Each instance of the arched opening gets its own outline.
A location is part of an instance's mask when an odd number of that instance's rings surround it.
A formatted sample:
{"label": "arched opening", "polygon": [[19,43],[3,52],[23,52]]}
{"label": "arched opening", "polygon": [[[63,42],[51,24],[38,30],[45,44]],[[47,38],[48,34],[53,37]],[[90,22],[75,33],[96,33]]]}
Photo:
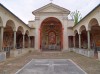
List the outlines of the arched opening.
{"label": "arched opening", "polygon": [[74,46],[73,40],[73,36],[68,36],[68,46],[69,48],[73,48]]}
{"label": "arched opening", "polygon": [[78,31],[76,29],[74,33],[75,33],[75,48],[79,48],[79,40]]}
{"label": "arched opening", "polygon": [[61,23],[57,18],[53,17],[48,17],[50,18],[46,18],[42,23],[40,29],[41,30],[40,33],[40,48],[43,50],[61,50],[62,48],[63,41],[62,40],[63,36],[62,38],[63,34],[62,36],[62,24]]}
{"label": "arched opening", "polygon": [[23,27],[19,26],[17,30],[16,37],[16,48],[19,49],[23,47],[23,31],[24,33]]}
{"label": "arched opening", "polygon": [[88,48],[88,44],[87,33],[85,26],[84,25],[80,27],[81,37],[81,48],[86,49]]}
{"label": "arched opening", "polygon": [[93,18],[94,19],[91,19],[89,23],[89,27],[91,35],[91,41],[90,39],[91,44],[91,48],[95,50],[95,55],[97,55],[97,51],[100,51],[100,27],[98,23],[97,19]]}
{"label": "arched opening", "polygon": [[4,52],[5,51],[8,53],[6,54],[8,58],[10,55],[10,50],[13,49],[14,45],[13,46],[14,42],[14,31],[13,30],[15,29],[15,25],[13,21],[12,20],[8,20],[6,24],[6,27],[4,28],[4,32],[3,43]]}
{"label": "arched opening", "polygon": [[34,48],[35,44],[35,38],[36,37],[32,36],[30,38],[30,47],[33,48]]}
{"label": "arched opening", "polygon": [[27,30],[25,34],[25,48],[28,48],[29,46],[29,31]]}

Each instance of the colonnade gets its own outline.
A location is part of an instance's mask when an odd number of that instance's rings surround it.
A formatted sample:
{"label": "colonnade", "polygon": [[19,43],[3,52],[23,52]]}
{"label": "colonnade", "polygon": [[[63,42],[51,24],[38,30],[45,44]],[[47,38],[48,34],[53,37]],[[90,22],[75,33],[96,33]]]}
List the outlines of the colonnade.
{"label": "colonnade", "polygon": [[[3,40],[4,36],[4,27],[0,27],[0,51],[3,51],[3,42],[4,38]],[[17,38],[17,31],[13,31],[13,49],[17,49],[17,40],[16,42]],[[28,41],[27,44],[29,49],[31,46],[31,42],[32,42],[31,40],[31,36],[28,35]],[[21,34],[23,35],[23,37],[22,44],[23,42],[22,47],[24,50],[25,46],[25,34]]]}
{"label": "colonnade", "polygon": [[[88,49],[91,49],[91,46],[90,43],[91,45],[90,40],[90,31],[87,31],[87,39],[88,45]],[[79,43],[78,41],[79,45],[78,43],[80,50],[81,48],[81,43],[82,45],[81,38],[81,33],[79,34],[78,35]],[[76,41],[75,36],[73,36],[73,44],[75,49],[75,47],[76,43],[75,45]]]}

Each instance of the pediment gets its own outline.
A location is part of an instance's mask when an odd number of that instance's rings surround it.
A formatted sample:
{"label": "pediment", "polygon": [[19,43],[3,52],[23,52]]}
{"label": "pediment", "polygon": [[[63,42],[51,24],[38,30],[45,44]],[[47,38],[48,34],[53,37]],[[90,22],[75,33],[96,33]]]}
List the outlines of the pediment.
{"label": "pediment", "polygon": [[52,7],[49,7],[44,9],[40,12],[62,12],[62,11],[56,8]]}
{"label": "pediment", "polygon": [[49,4],[48,4],[34,11],[33,10],[33,14],[40,13],[49,13],[47,12],[51,13],[49,12],[55,12],[59,13],[60,12],[69,14],[70,12],[70,11],[64,8],[59,6],[52,3],[51,3]]}

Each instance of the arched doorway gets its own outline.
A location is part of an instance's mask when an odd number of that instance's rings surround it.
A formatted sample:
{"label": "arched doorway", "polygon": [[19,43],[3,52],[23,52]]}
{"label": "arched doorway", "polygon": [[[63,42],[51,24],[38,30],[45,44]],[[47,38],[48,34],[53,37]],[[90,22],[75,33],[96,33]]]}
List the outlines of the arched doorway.
{"label": "arched doorway", "polygon": [[40,49],[45,50],[55,50],[55,51],[63,49],[62,48],[62,42],[63,44],[62,40],[63,36],[62,38],[63,34],[62,36],[63,32],[62,34],[62,24],[61,23],[57,18],[53,17],[48,17],[50,18],[46,18],[42,23],[40,29]]}

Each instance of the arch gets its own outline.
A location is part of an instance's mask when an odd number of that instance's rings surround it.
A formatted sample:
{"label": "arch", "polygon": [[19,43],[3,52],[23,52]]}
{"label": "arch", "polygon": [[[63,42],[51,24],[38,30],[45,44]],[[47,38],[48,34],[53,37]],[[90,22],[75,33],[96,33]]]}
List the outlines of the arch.
{"label": "arch", "polygon": [[79,32],[77,31],[76,29],[74,32],[74,35],[77,35],[75,34]]}
{"label": "arch", "polygon": [[3,22],[1,16],[0,19],[0,27],[3,26]]}
{"label": "arch", "polygon": [[[60,20],[55,17],[49,17],[45,19],[44,19],[41,24],[40,27],[40,48],[41,50],[41,46],[46,45],[48,45],[48,47],[51,45],[59,45],[59,49],[62,49],[63,45],[63,35],[62,28],[63,30],[62,25],[62,24]],[[48,38],[49,38],[49,34],[52,32],[57,36],[55,37],[59,37],[55,39],[57,39],[56,42],[53,43],[52,41],[52,44],[50,44]],[[44,38],[45,36],[45,40]],[[46,34],[48,35],[45,35]],[[52,36],[51,35],[51,37],[52,37]],[[47,39],[46,40],[46,38],[47,38]]]}
{"label": "arch", "polygon": [[87,34],[86,28],[83,24],[80,28],[81,40],[81,48],[86,49],[88,48],[88,44],[86,43],[88,43]]}
{"label": "arch", "polygon": [[14,32],[12,31],[15,31],[15,25],[13,21],[11,20],[7,20],[6,24],[4,28],[3,43],[3,46],[4,48],[9,47],[12,49],[14,48],[14,40],[13,42],[14,36]]}
{"label": "arch", "polygon": [[28,42],[29,44],[29,32],[30,31],[26,30],[25,34],[24,38],[25,37],[24,41],[25,39],[25,48],[28,48],[29,46]]}
{"label": "arch", "polygon": [[[49,17],[44,19],[42,22],[40,26],[40,29],[44,24],[43,24],[46,21],[47,22],[47,21],[52,21],[53,20],[54,23],[55,21],[59,21],[59,23],[61,23],[61,26],[62,26],[62,22],[57,18],[56,17]],[[52,19],[52,20],[49,19]],[[46,20],[47,20],[47,21]]]}
{"label": "arch", "polygon": [[16,29],[16,27],[14,22],[12,21],[14,20],[9,20],[6,22],[6,26],[8,26],[12,28],[14,32]]}
{"label": "arch", "polygon": [[[97,48],[100,47],[100,30],[99,21],[95,18],[93,18],[89,21],[88,28],[90,30],[91,36],[90,43],[91,41],[91,48],[94,49],[96,55],[98,50],[99,49],[95,49]],[[95,48],[93,47],[97,47]],[[94,45],[95,45],[96,46],[94,46]]]}
{"label": "arch", "polygon": [[17,31],[21,31],[22,34],[24,34],[24,30],[22,26],[19,26],[17,30]]}
{"label": "arch", "polygon": [[79,46],[79,40],[78,31],[76,30],[74,31],[75,39],[75,48],[78,48]]}
{"label": "arch", "polygon": [[96,18],[92,18],[89,22],[88,27],[89,30],[91,30],[91,27],[94,26],[99,26],[98,21]]}
{"label": "arch", "polygon": [[86,28],[84,25],[82,25],[79,30],[80,35],[82,31],[87,29]]}
{"label": "arch", "polygon": [[24,30],[22,26],[19,26],[17,30],[16,37],[16,48],[19,49],[23,47],[23,40]]}
{"label": "arch", "polygon": [[25,33],[26,34],[29,36],[29,31],[27,29]]}

